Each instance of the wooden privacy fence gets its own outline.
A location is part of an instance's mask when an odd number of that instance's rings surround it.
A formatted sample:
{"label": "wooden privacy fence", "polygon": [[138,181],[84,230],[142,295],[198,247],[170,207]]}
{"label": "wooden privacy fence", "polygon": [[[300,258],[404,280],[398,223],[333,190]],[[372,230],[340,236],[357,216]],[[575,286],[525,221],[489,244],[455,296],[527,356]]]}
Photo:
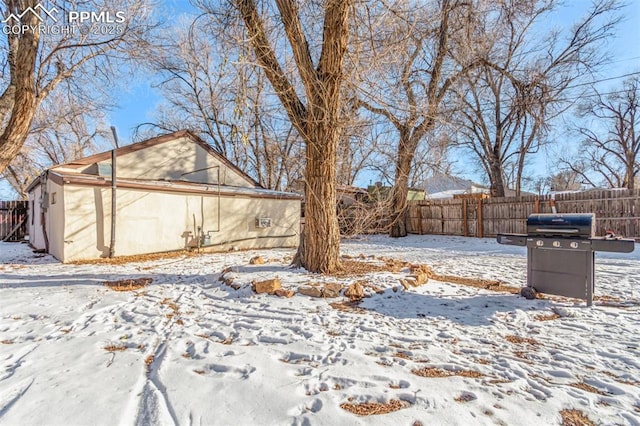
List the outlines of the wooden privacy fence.
{"label": "wooden privacy fence", "polygon": [[0,201],[0,241],[18,241],[23,240],[27,232],[27,223],[28,201]]}
{"label": "wooden privacy fence", "polygon": [[640,239],[640,189],[632,191],[626,190],[596,190],[584,192],[539,196],[508,197],[504,198],[429,200],[419,201],[410,201],[407,218],[407,231],[411,233],[470,236],[479,237],[493,237],[500,233],[519,233],[526,234],[526,220],[528,215],[536,213],[552,213],[554,205],[557,213],[596,213],[596,235],[603,235],[610,230],[622,236]]}

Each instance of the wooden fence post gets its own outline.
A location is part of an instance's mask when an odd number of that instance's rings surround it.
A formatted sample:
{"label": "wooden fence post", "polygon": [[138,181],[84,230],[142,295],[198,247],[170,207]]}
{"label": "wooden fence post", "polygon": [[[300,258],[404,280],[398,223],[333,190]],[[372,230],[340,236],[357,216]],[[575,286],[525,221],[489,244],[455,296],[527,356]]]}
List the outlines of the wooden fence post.
{"label": "wooden fence post", "polygon": [[483,204],[482,202],[482,198],[478,198],[477,217],[477,229],[478,227],[477,235],[478,233],[477,238],[483,238],[483,221],[482,208]]}
{"label": "wooden fence post", "polygon": [[463,211],[463,236],[467,237],[468,235],[468,224],[467,205],[467,200],[463,199],[462,207]]}
{"label": "wooden fence post", "polygon": [[23,239],[27,231],[28,201],[0,201],[0,241],[19,241]]}

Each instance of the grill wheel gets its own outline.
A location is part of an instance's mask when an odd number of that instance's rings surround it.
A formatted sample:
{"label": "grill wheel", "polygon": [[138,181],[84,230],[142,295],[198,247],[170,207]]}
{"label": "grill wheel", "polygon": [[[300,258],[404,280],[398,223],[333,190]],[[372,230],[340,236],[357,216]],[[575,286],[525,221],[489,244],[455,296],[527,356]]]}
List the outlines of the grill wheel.
{"label": "grill wheel", "polygon": [[537,293],[534,287],[522,287],[520,291],[520,296],[524,297],[528,300],[532,300],[536,298]]}

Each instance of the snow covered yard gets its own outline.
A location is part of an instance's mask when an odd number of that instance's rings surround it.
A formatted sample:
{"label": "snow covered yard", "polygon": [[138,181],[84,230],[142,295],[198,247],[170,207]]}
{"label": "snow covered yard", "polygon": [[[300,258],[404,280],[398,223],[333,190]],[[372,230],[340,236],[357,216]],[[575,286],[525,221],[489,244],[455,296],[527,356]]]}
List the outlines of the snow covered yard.
{"label": "snow covered yard", "polygon": [[[435,281],[405,291],[397,281],[408,273],[385,271],[358,276],[320,276],[287,267],[291,249],[213,254],[116,265],[61,265],[49,256],[34,255],[26,245],[0,243],[0,423],[9,425],[72,424],[399,424],[561,424],[562,416],[580,412],[596,424],[640,424],[640,248],[631,254],[597,255],[595,307],[587,308],[584,302],[555,297],[529,301],[512,294]],[[439,274],[497,280],[518,288],[525,283],[526,249],[499,245],[492,240],[449,237],[413,236],[401,239],[374,236],[343,243],[343,253],[374,263],[379,256],[428,265]],[[380,289],[357,307],[338,303],[346,299],[313,298],[297,294],[289,299],[252,292],[250,281],[278,277],[286,290],[310,283],[347,283],[362,280]],[[153,277],[153,284],[137,291],[115,292],[102,285],[103,281]],[[377,407],[357,404],[381,402],[399,410],[384,414],[360,416],[349,411],[370,412]],[[238,291],[218,280],[227,267],[238,287]],[[268,262],[249,266],[249,260],[259,254]]]}

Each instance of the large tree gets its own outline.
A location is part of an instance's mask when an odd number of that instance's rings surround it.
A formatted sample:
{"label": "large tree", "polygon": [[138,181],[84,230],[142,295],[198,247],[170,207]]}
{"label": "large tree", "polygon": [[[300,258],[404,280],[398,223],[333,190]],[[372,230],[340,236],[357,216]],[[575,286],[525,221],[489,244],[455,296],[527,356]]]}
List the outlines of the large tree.
{"label": "large tree", "polygon": [[[38,109],[49,95],[65,81],[69,90],[82,91],[87,84],[98,91],[93,96],[100,94],[99,80],[105,88],[116,84],[114,80],[122,63],[121,59],[136,57],[145,45],[145,38],[153,27],[149,25],[149,7],[146,2],[125,1],[117,5],[118,11],[122,12],[125,19],[112,34],[104,34],[79,26],[74,31],[60,32],[53,31],[40,33],[41,17],[35,13],[24,13],[29,7],[39,12],[37,0],[5,0],[5,19],[10,18],[7,25],[15,25],[14,17],[19,17],[21,31],[6,31],[6,44],[0,51],[0,61],[8,72],[2,74],[2,92],[0,99],[0,173],[4,172],[11,162],[20,152],[29,135],[34,118]],[[113,5],[103,0],[88,0],[84,2],[62,1],[55,4],[58,11],[96,11],[111,10]],[[62,104],[60,114],[65,111]]]}
{"label": "large tree", "polygon": [[603,42],[608,39],[618,19],[614,16],[619,7],[615,0],[596,3],[566,34],[551,30],[546,37],[536,37],[536,31],[558,6],[556,0],[510,0],[490,5],[492,9],[483,14],[477,37],[486,44],[486,60],[466,76],[457,87],[459,108],[452,121],[458,136],[457,145],[465,148],[475,156],[487,176],[493,196],[503,197],[507,188],[506,176],[508,168],[514,172],[512,181],[517,195],[519,195],[527,161],[542,145],[553,118],[567,110],[583,86],[575,83],[581,78],[592,73],[605,59]]}
{"label": "large tree", "polygon": [[[342,101],[343,65],[346,52],[349,25],[348,18],[354,0],[324,0],[315,11],[312,2],[307,4],[309,13],[318,12],[322,22],[321,39],[312,45],[307,35],[314,35],[314,22],[308,19],[307,34],[298,6],[298,2],[294,0],[276,0],[277,10],[273,17],[284,31],[288,45],[286,49],[293,58],[297,74],[296,80],[285,72],[282,63],[284,54],[276,54],[274,47],[275,42],[267,24],[266,7],[259,8],[254,0],[235,0],[235,4],[241,16],[258,63],[263,69],[295,128],[305,143],[305,223],[295,261],[309,271],[329,273],[340,269],[339,253],[340,239],[336,210],[336,171],[337,149],[342,127],[340,120]],[[298,93],[298,82],[303,91]]]}
{"label": "large tree", "polygon": [[[23,199],[27,198],[26,188],[42,171],[54,165],[69,162],[75,159],[94,153],[100,148],[111,146],[107,141],[112,136],[106,131],[108,127],[105,120],[105,104],[94,99],[78,98],[73,92],[64,87],[60,87],[51,93],[38,109],[33,120],[27,139],[21,151],[0,176],[0,179],[6,180],[18,195]],[[60,104],[65,106],[64,114],[60,114]]]}
{"label": "large tree", "polygon": [[640,78],[636,76],[625,81],[620,89],[607,94],[595,93],[582,104],[579,110],[582,117],[588,119],[588,123],[577,128],[578,133],[583,139],[579,152],[572,158],[563,158],[562,162],[566,169],[581,176],[584,182],[595,187],[603,184],[611,188],[626,188],[633,190],[640,172]]}
{"label": "large tree", "polygon": [[270,91],[269,82],[261,68],[255,66],[254,56],[250,47],[238,41],[244,38],[244,29],[229,23],[225,17],[213,14],[202,14],[190,23],[183,19],[153,42],[158,47],[149,53],[149,63],[161,78],[159,86],[164,99],[158,108],[152,122],[138,126],[139,136],[150,136],[157,133],[178,130],[186,128],[199,135],[217,151],[232,161],[252,176],[264,187],[278,190],[289,189],[292,183],[300,179],[302,172],[302,145],[297,133],[292,127],[277,98]]}
{"label": "large tree", "polygon": [[409,180],[416,151],[426,135],[436,127],[442,104],[453,83],[476,64],[476,59],[465,51],[466,64],[454,64],[451,52],[465,50],[468,46],[463,41],[468,22],[466,18],[471,7],[470,3],[456,0],[442,0],[426,6],[420,2],[403,1],[374,10],[376,19],[367,14],[364,36],[369,38],[366,43],[372,47],[360,52],[361,60],[370,63],[369,72],[357,83],[359,94],[357,102],[360,107],[387,120],[395,131],[397,142],[395,156],[395,174],[390,203],[391,219],[390,236],[395,237],[407,236],[405,221]]}

